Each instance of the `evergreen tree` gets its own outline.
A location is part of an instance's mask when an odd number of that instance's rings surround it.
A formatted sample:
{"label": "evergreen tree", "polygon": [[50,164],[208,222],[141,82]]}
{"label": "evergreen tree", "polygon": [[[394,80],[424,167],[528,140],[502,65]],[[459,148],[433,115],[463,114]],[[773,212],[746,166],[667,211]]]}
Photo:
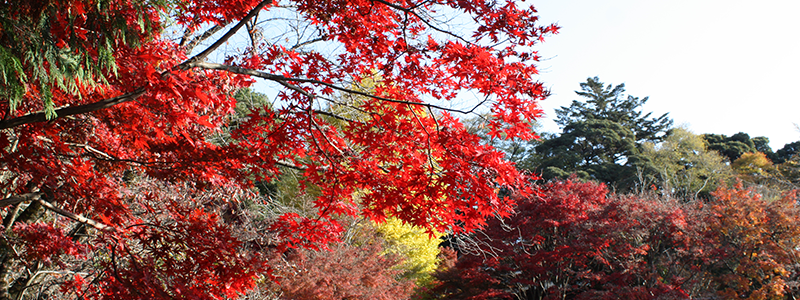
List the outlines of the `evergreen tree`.
{"label": "evergreen tree", "polygon": [[753,152],[759,152],[763,153],[771,160],[775,160],[779,158],[773,151],[769,145],[769,139],[766,137],[757,137],[751,138],[747,133],[739,132],[729,137],[723,134],[704,134],[703,137],[707,144],[708,149],[713,150],[718,152],[729,160],[729,162],[733,162],[743,155],[744,153]]}
{"label": "evergreen tree", "polygon": [[541,172],[543,179],[564,178],[574,173],[584,179],[591,179],[601,181],[618,188],[630,188],[635,180],[635,170],[629,159],[638,154],[640,145],[645,142],[658,142],[663,138],[673,122],[666,114],[656,117],[651,117],[652,113],[645,113],[640,110],[648,99],[625,95],[624,83],[615,86],[602,83],[597,76],[580,84],[582,90],[575,92],[586,101],[574,100],[570,106],[556,110],[557,118],[556,123],[563,127],[563,134],[544,139],[522,165],[534,166],[533,170]]}
{"label": "evergreen tree", "polygon": [[584,102],[574,100],[570,106],[556,109],[557,118],[555,122],[563,127],[573,124],[590,120],[606,120],[618,123],[633,132],[637,143],[645,141],[660,141],[673,123],[666,113],[658,117],[651,118],[652,112],[644,114],[641,110],[642,106],[648,101],[649,97],[640,98],[624,94],[625,90],[624,83],[614,86],[610,84],[606,86],[597,77],[587,78],[587,82],[580,84],[582,91],[575,91],[580,96],[588,99]]}

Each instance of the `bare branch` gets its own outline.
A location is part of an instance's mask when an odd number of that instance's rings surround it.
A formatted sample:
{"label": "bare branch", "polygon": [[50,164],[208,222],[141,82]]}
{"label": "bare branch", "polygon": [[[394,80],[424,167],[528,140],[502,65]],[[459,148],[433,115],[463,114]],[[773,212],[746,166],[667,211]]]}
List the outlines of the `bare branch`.
{"label": "bare branch", "polygon": [[201,61],[205,59],[210,54],[222,45],[244,26],[246,23],[259,14],[262,9],[273,2],[273,0],[264,0],[255,7],[232,28],[219,39],[210,46],[200,53],[188,59],[176,67],[178,69],[189,69],[193,63]]}
{"label": "bare branch", "polygon": [[276,161],[275,164],[282,167],[289,168],[301,171],[305,171],[307,168],[301,166],[297,166],[297,165],[291,162],[287,161]]}
{"label": "bare branch", "polygon": [[327,36],[322,36],[317,38],[308,40],[303,42],[299,42],[290,48],[289,51],[293,51],[305,46],[318,42],[325,41],[327,38]]}
{"label": "bare branch", "polygon": [[344,117],[336,114],[320,110],[312,110],[312,112],[319,115],[323,115],[340,120],[348,122],[362,123],[362,122]]}
{"label": "bare branch", "polygon": [[452,32],[438,27],[432,24],[422,16],[419,15],[415,10],[416,6],[412,8],[407,8],[382,0],[377,0],[375,1],[404,12],[405,13],[413,15],[429,27],[434,30],[452,37],[462,41],[469,45],[473,45],[474,43],[463,38],[463,37]]}
{"label": "bare branch", "polygon": [[216,33],[222,30],[227,24],[220,25],[218,24],[207,30],[203,33],[191,39],[186,42],[182,41],[180,46],[184,47],[185,53],[189,54],[198,44],[211,36]]}
{"label": "bare branch", "polygon": [[189,29],[191,28],[186,28],[179,43],[179,46],[184,47],[189,40],[194,31],[195,30]]}
{"label": "bare branch", "polygon": [[104,231],[116,231],[116,228],[111,226],[106,225],[87,218],[80,215],[75,214],[56,207],[49,202],[45,201],[41,199],[36,200],[44,207],[48,209],[61,215],[81,223],[89,225],[99,230]]}
{"label": "bare branch", "polygon": [[[111,107],[115,105],[134,100],[143,95],[147,91],[143,86],[129,93],[115,97],[88,104],[66,107],[55,111],[58,117],[64,117],[72,115],[87,113]],[[11,119],[0,121],[0,129],[5,129],[32,123],[48,121],[44,112],[38,112]]]}
{"label": "bare branch", "polygon": [[39,200],[44,193],[38,192],[30,193],[19,195],[13,196],[0,200],[0,208],[24,202],[31,201]]}

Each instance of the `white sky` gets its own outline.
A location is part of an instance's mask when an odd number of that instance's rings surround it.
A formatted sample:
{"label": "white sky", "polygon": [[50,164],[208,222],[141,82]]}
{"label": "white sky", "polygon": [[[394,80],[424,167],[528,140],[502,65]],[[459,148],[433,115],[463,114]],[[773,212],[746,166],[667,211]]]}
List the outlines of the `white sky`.
{"label": "white sky", "polygon": [[555,116],[554,109],[580,99],[574,92],[587,77],[598,76],[605,84],[625,83],[628,94],[639,97],[651,97],[644,109],[658,115],[668,112],[677,125],[683,124],[696,133],[714,133],[731,135],[741,131],[752,136],[767,136],[774,151],[787,143],[800,140],[800,134],[792,123],[800,123],[800,93],[794,92],[800,85],[800,0],[727,1],[712,0],[543,0],[533,2],[544,24],[555,22],[562,27],[559,34],[549,38],[537,48],[544,60],[539,65],[541,80],[552,91],[552,96],[541,103],[547,115],[542,121],[546,132],[561,132],[552,120]]}

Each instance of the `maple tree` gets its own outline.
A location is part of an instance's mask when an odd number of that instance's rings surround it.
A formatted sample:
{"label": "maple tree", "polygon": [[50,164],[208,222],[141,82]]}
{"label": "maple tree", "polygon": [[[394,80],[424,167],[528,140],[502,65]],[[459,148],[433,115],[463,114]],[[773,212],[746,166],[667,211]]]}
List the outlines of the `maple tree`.
{"label": "maple tree", "polygon": [[617,299],[621,296],[642,299],[657,295],[668,298],[684,298],[688,296],[682,287],[686,280],[685,262],[692,259],[690,248],[688,214],[670,205],[642,200],[636,197],[610,197],[604,185],[588,182],[579,182],[573,177],[565,181],[550,182],[542,186],[537,196],[518,200],[519,206],[516,214],[505,220],[493,220],[476,238],[484,253],[463,255],[449,268],[437,274],[440,284],[431,290],[444,299]]}
{"label": "maple tree", "polygon": [[719,295],[727,298],[772,299],[784,296],[786,291],[786,280],[791,274],[788,267],[797,263],[798,245],[800,238],[800,227],[797,222],[800,216],[797,205],[796,191],[786,193],[783,198],[768,202],[762,200],[760,195],[744,188],[740,182],[731,188],[721,187],[714,192],[715,200],[711,206],[706,234],[708,238],[705,244],[709,256],[706,269]]}
{"label": "maple tree", "polygon": [[518,200],[519,206],[516,213],[507,219],[490,221],[486,229],[472,236],[482,252],[462,251],[458,257],[445,259],[435,274],[436,282],[431,289],[434,299],[617,299],[621,296],[636,299],[738,298],[757,299],[778,299],[796,294],[798,270],[797,251],[800,238],[799,214],[796,192],[788,192],[780,199],[765,201],[757,193],[738,184],[731,187],[722,186],[711,193],[712,199],[678,199],[653,193],[621,195],[610,194],[602,184],[576,181],[574,176],[568,180],[547,182],[539,190],[538,195]]}
{"label": "maple tree", "polygon": [[[380,0],[294,1],[258,0],[212,1],[28,0],[8,2],[0,8],[0,62],[2,98],[0,102],[0,186],[4,232],[0,247],[0,299],[24,297],[30,286],[48,276],[60,284],[39,293],[68,293],[88,298],[127,299],[232,297],[255,285],[255,279],[271,270],[264,255],[245,244],[219,210],[253,187],[254,182],[269,182],[287,170],[299,173],[300,194],[312,189],[314,214],[289,211],[269,218],[269,249],[323,248],[343,230],[336,216],[363,216],[379,222],[390,216],[431,231],[470,231],[482,225],[484,217],[509,214],[514,201],[497,197],[500,186],[515,190],[524,179],[500,153],[465,130],[458,115],[489,109],[488,126],[491,137],[527,139],[534,136],[528,125],[541,113],[536,103],[548,94],[535,79],[537,54],[531,47],[559,29],[554,25],[538,26],[534,9],[521,7],[514,1],[438,1]],[[256,78],[266,81],[275,103],[252,108],[246,118],[230,119],[235,107],[234,92],[253,85]],[[359,103],[343,103],[366,118],[352,119],[325,108],[338,103],[341,94],[364,96]],[[463,90],[482,96],[475,107],[455,109],[439,104],[457,98]],[[456,15],[470,22],[463,27],[450,27],[445,21]],[[370,92],[357,86],[369,78],[380,78]],[[164,183],[146,185],[131,178]],[[204,192],[214,195],[214,200],[204,201]],[[331,119],[345,122],[334,126]]]}
{"label": "maple tree", "polygon": [[414,280],[403,277],[403,268],[398,268],[403,262],[402,256],[393,254],[383,254],[382,238],[376,234],[375,228],[367,226],[354,226],[350,228],[352,236],[347,242],[340,242],[330,245],[330,251],[316,251],[308,249],[295,249],[275,264],[277,281],[268,283],[264,289],[277,299],[381,299],[390,300],[411,298],[414,286]]}

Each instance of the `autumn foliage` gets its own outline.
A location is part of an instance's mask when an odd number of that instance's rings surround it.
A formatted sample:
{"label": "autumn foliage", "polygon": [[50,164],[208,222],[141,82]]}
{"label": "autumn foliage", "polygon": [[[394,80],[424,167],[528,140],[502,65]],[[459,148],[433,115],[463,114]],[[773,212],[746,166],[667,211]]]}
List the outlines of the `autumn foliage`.
{"label": "autumn foliage", "polygon": [[[626,195],[613,194],[603,185],[569,179],[536,186],[496,149],[464,126],[461,119],[478,116],[487,139],[535,139],[532,126],[542,113],[537,103],[549,95],[537,78],[535,46],[559,27],[539,24],[535,9],[516,1],[394,0],[233,0],[229,1],[17,0],[0,4],[0,257],[0,299],[229,299],[249,297],[262,290],[289,299],[399,299],[420,296],[449,299],[636,298],[736,297],[757,299],[787,296],[791,278],[797,278],[798,214],[795,193],[769,202],[743,186],[718,189],[709,200],[671,199],[666,191]],[[732,163],[763,183],[795,171],[794,164],[772,166],[765,156],[753,152]],[[469,238],[473,251],[444,250],[437,259],[436,240],[426,239],[443,234]],[[355,224],[376,225],[371,235],[356,239],[351,234]],[[630,143],[613,162],[634,161],[635,145]],[[670,123],[663,117],[642,123],[660,133]],[[629,105],[636,107],[645,101],[635,98]]]}
{"label": "autumn foliage", "polygon": [[574,179],[550,182],[541,187],[538,195],[519,200],[518,212],[507,220],[492,220],[486,229],[473,236],[483,251],[478,256],[464,252],[452,266],[440,269],[436,276],[439,282],[433,293],[442,299],[582,299],[650,299],[723,298],[774,299],[789,295],[786,282],[797,259],[797,242],[800,237],[796,197],[791,193],[781,200],[768,203],[739,185],[732,188],[721,187],[714,194],[714,200],[707,204],[666,200],[652,194],[619,196],[609,193],[602,184],[578,182]]}
{"label": "autumn foliage", "polygon": [[[185,298],[216,299],[241,295],[261,277],[270,278],[267,256],[297,248],[326,248],[343,231],[338,218],[359,216],[381,222],[389,216],[431,231],[469,232],[483,225],[485,217],[509,215],[514,202],[498,198],[498,188],[520,191],[525,178],[497,151],[466,131],[458,118],[465,113],[490,111],[487,125],[493,137],[528,139],[535,136],[529,125],[541,113],[536,103],[548,94],[535,79],[537,54],[530,48],[558,29],[553,25],[538,26],[535,11],[511,1],[385,1],[381,0],[297,1],[250,0],[214,1],[25,0],[8,2],[0,8],[0,91],[0,186],[4,231],[0,249],[0,299],[59,293],[88,298],[121,299]],[[274,182],[290,169],[297,174],[301,196],[313,198],[313,211],[280,210],[268,197],[247,196],[256,183]],[[236,91],[253,85],[256,78],[266,81],[273,103],[252,109],[232,124]],[[258,215],[260,238],[239,233],[243,220],[231,217],[237,202],[246,200],[273,213]],[[456,108],[444,104],[466,91],[479,97],[474,107]],[[463,29],[449,29],[440,12],[452,13],[474,22]],[[341,104],[365,117],[351,119],[328,108]],[[379,83],[370,90],[358,85],[368,79]]]}
{"label": "autumn foliage", "polygon": [[413,279],[403,277],[403,268],[398,268],[404,259],[400,254],[385,254],[385,247],[382,243],[383,239],[375,233],[374,229],[367,226],[355,226],[354,228],[364,227],[348,242],[337,243],[330,246],[330,251],[315,251],[307,249],[297,249],[279,258],[280,262],[274,262],[276,282],[267,284],[264,289],[277,298],[284,299],[381,299],[390,300],[411,298],[415,285]]}
{"label": "autumn foliage", "polygon": [[797,205],[797,195],[793,192],[787,193],[783,198],[769,202],[762,200],[760,196],[752,191],[743,189],[741,183],[730,189],[720,188],[714,194],[716,200],[710,210],[707,233],[709,243],[705,244],[710,260],[709,275],[720,294],[728,298],[767,299],[783,296],[786,291],[786,280],[791,274],[790,267],[798,262],[798,241],[800,241],[800,227],[797,222],[800,217]]}

